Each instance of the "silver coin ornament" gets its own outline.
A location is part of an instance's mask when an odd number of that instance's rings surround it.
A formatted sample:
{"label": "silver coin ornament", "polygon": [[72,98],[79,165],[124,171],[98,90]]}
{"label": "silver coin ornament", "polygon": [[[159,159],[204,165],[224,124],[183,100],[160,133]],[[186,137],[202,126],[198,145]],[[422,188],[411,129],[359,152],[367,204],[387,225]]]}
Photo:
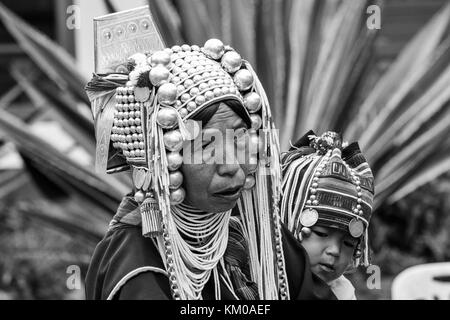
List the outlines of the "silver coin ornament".
{"label": "silver coin ornament", "polygon": [[319,216],[317,210],[308,208],[308,209],[303,210],[300,216],[300,222],[302,226],[306,227],[310,227],[314,225],[315,225],[318,220]]}
{"label": "silver coin ornament", "polygon": [[358,238],[363,235],[364,229],[364,224],[360,219],[354,218],[349,222],[348,229],[349,227],[349,232],[354,238]]}
{"label": "silver coin ornament", "polygon": [[134,96],[136,101],[140,102],[144,102],[148,100],[150,96],[150,89],[147,87],[135,87],[134,90]]}

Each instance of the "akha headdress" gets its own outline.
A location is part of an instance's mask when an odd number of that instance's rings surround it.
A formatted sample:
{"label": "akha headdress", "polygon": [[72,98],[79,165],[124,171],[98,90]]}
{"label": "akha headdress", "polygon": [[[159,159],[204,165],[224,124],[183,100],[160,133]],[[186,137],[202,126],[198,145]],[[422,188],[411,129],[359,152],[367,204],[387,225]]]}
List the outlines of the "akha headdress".
{"label": "akha headdress", "polygon": [[283,182],[283,194],[281,203],[282,219],[292,233],[298,238],[302,228],[317,225],[340,229],[349,233],[352,237],[360,239],[357,256],[358,262],[360,254],[364,254],[364,264],[369,265],[368,230],[371,215],[374,192],[374,181],[371,169],[356,142],[344,147],[340,136],[334,132],[327,132],[319,137],[311,131],[300,139],[282,158]]}
{"label": "akha headdress", "polygon": [[[194,45],[176,45],[166,49],[153,22],[147,7],[98,18],[96,26],[97,43],[96,73],[86,89],[91,100],[96,128],[97,146],[96,168],[110,173],[130,169],[135,190],[135,198],[140,207],[143,235],[155,239],[168,272],[174,299],[199,299],[202,286],[219,262],[206,259],[203,266],[198,265],[197,257],[190,252],[183,255],[184,246],[179,243],[178,229],[182,228],[178,213],[195,219],[194,213],[183,207],[185,192],[183,188],[183,176],[180,170],[183,161],[182,144],[191,137],[186,121],[202,110],[217,102],[231,99],[239,102],[252,128],[250,141],[258,152],[253,173],[246,178],[245,190],[238,204],[249,245],[253,279],[259,286],[260,297],[267,299],[288,298],[288,292],[281,241],[278,201],[280,189],[280,177],[278,136],[274,128],[266,95],[252,67],[235,50],[216,39],[209,40],[201,47]],[[225,251],[221,242],[219,252]]]}

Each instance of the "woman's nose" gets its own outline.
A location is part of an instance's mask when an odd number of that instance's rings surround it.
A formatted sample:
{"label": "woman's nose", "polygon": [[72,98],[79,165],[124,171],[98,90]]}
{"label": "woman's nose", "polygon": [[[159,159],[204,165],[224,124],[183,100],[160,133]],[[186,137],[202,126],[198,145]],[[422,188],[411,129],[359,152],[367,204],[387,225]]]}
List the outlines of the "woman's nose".
{"label": "woman's nose", "polygon": [[224,139],[223,147],[225,146],[224,150],[220,153],[222,154],[216,153],[216,163],[218,166],[218,174],[222,176],[226,175],[230,176],[234,176],[239,173],[245,178],[245,174],[242,167],[239,156],[240,156],[238,151],[235,147],[234,140],[232,139]]}
{"label": "woman's nose", "polygon": [[236,158],[232,159],[234,160],[227,159],[229,160],[223,162],[222,164],[218,164],[218,174],[222,176],[229,176],[233,177],[238,174],[242,174],[244,177],[244,173],[242,168]]}

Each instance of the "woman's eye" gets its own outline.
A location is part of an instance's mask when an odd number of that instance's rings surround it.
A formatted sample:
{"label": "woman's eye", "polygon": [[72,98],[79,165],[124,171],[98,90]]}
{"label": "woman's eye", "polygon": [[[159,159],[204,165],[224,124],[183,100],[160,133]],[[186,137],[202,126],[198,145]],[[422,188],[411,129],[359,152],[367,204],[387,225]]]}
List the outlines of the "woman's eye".
{"label": "woman's eye", "polygon": [[208,146],[212,145],[215,139],[214,138],[213,136],[210,140],[203,141],[202,145],[202,149],[206,149]]}
{"label": "woman's eye", "polygon": [[239,145],[243,143],[246,143],[248,135],[248,130],[245,128],[241,128],[237,130],[236,131],[234,135],[234,142]]}

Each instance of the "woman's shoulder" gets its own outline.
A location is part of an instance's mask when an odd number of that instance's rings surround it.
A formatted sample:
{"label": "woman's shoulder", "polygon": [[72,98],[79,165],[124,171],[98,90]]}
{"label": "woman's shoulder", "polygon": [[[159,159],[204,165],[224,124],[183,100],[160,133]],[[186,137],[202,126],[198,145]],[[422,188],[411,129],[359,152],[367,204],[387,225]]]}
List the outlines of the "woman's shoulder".
{"label": "woman's shoulder", "polygon": [[[133,294],[145,295],[153,298],[155,293],[158,296],[170,293],[165,269],[158,251],[152,239],[143,237],[141,232],[141,228],[137,226],[123,225],[110,230],[100,242],[95,249],[88,271],[86,279],[86,295],[87,299],[101,299],[132,298]],[[148,287],[152,287],[150,293],[140,287],[142,283],[146,283]],[[137,280],[145,277],[145,281]],[[128,297],[123,296],[128,292]]]}

